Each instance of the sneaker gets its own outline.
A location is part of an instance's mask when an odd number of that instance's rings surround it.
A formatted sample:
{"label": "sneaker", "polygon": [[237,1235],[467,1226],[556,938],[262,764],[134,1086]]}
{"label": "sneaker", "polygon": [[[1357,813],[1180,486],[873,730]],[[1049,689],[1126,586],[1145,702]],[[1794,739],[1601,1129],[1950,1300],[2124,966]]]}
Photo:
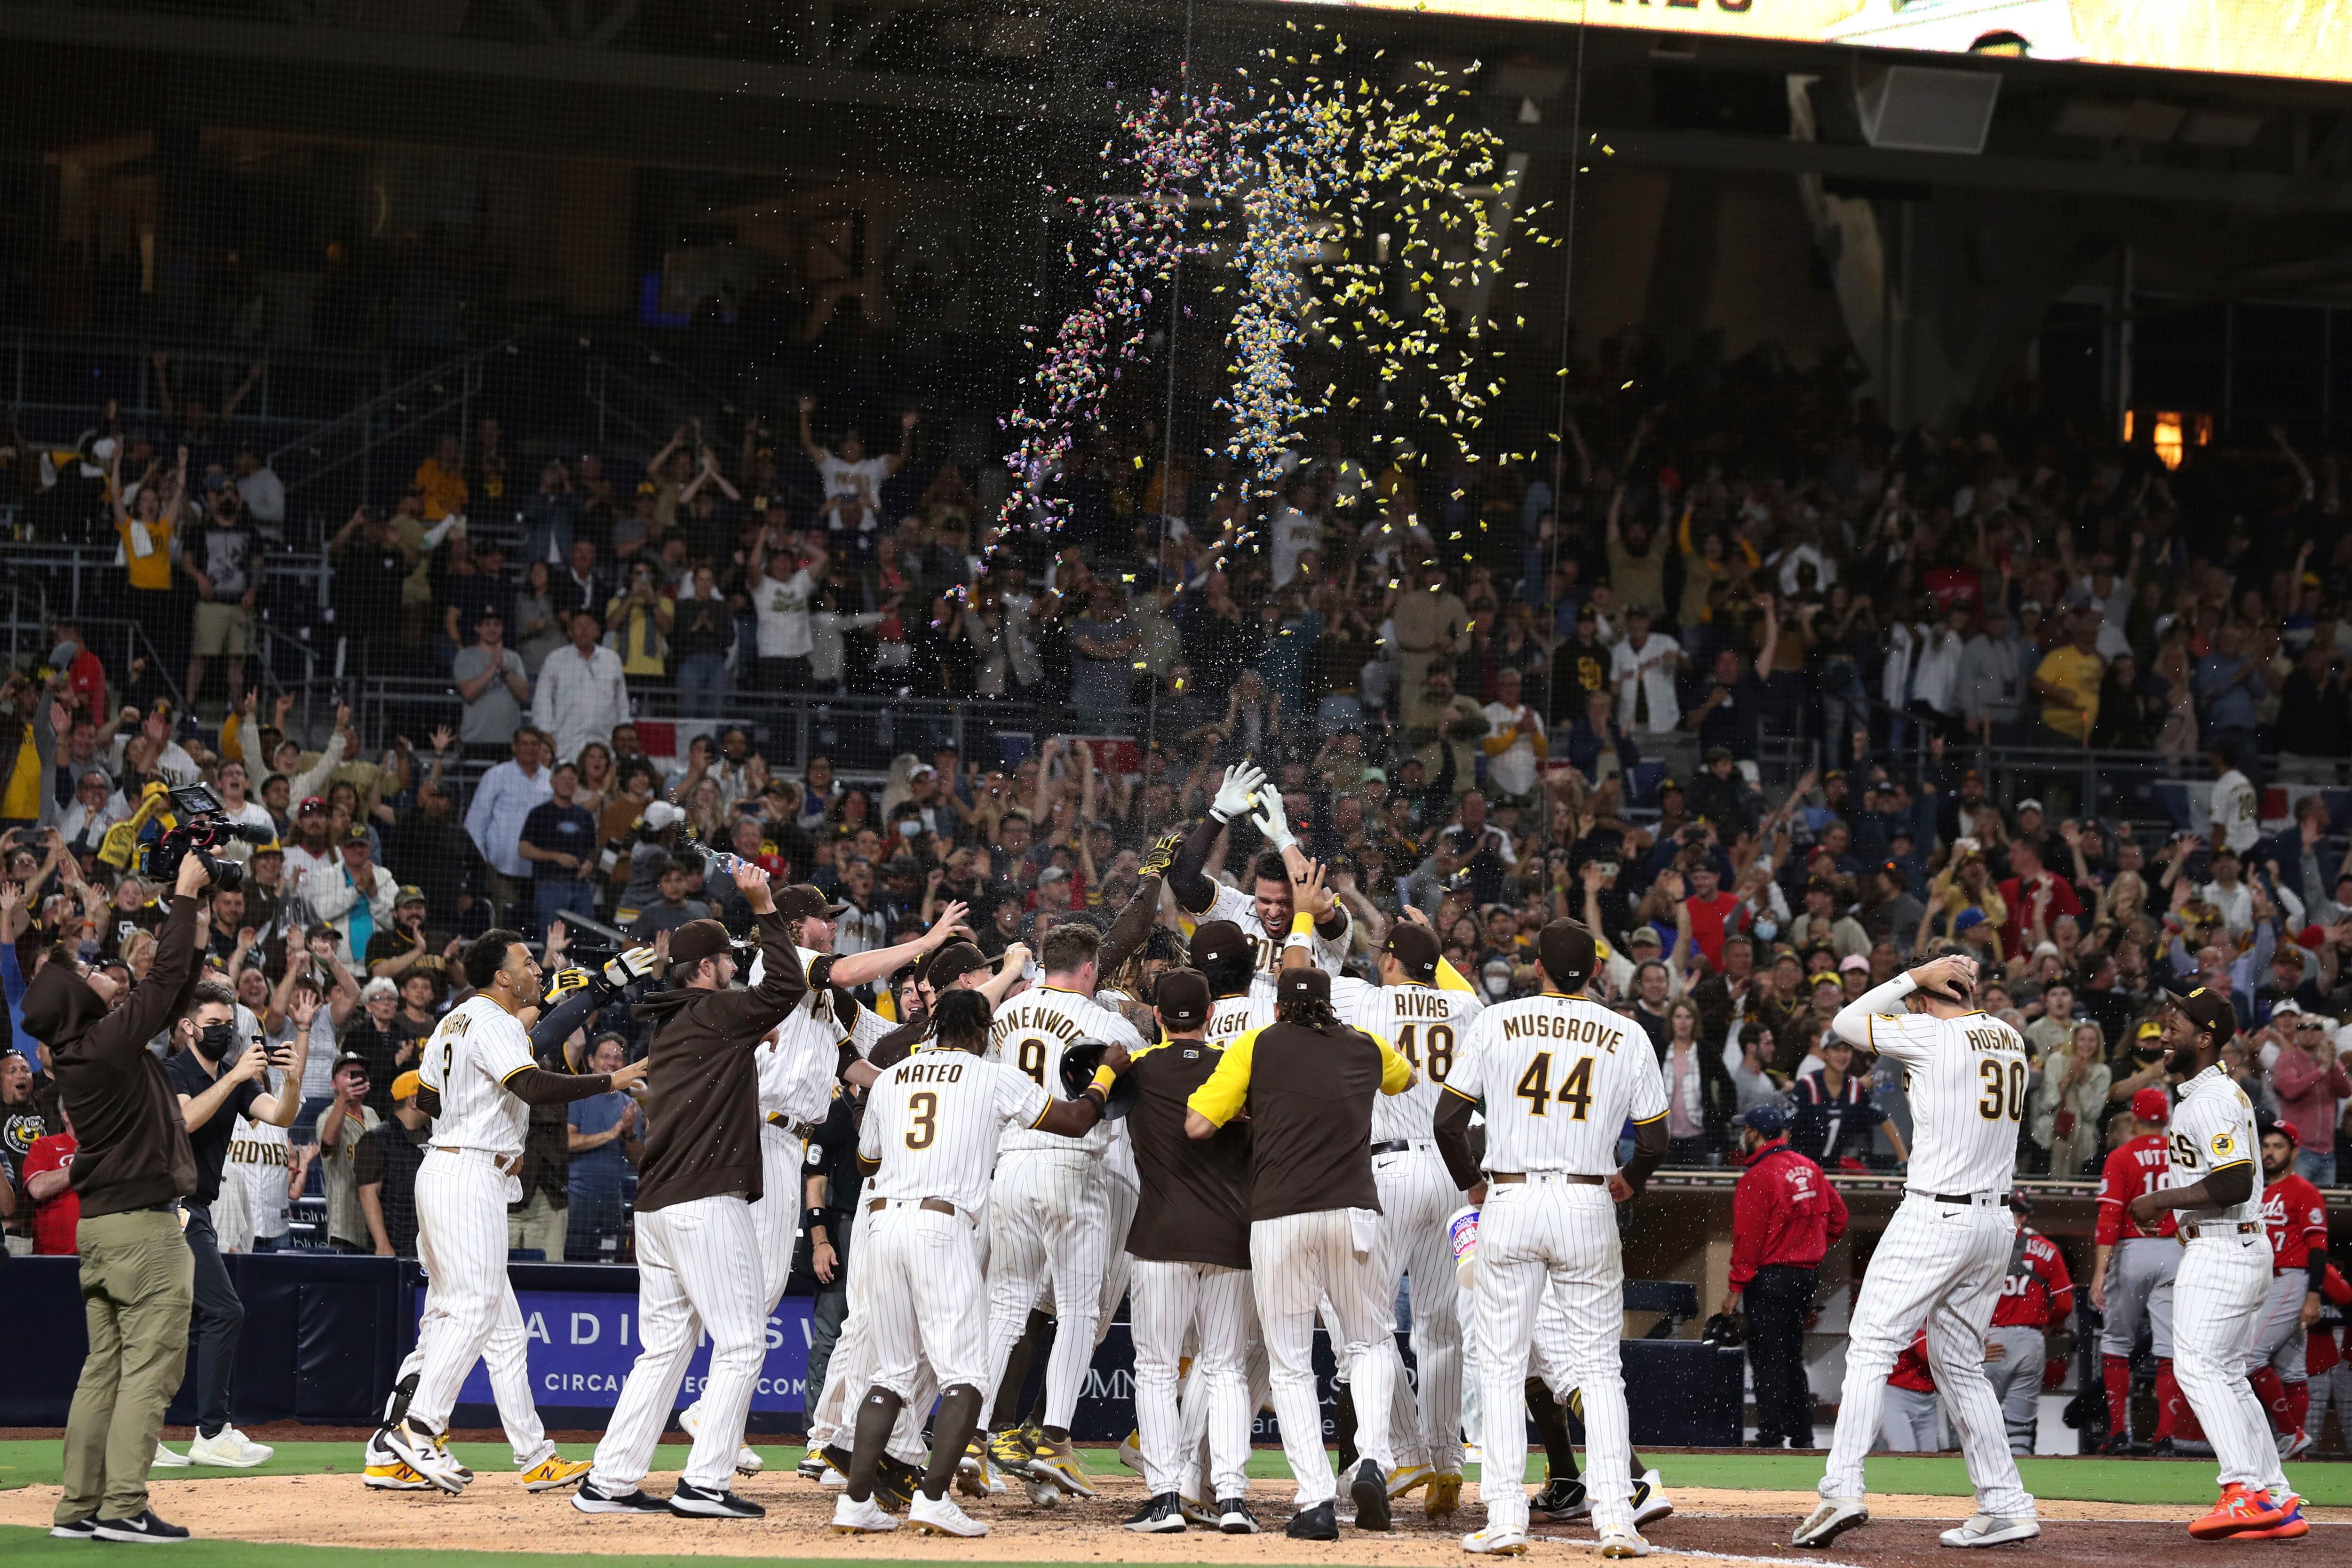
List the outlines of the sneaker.
{"label": "sneaker", "polygon": [[1790,1544],[1799,1547],[1824,1547],[1844,1531],[1867,1522],[1869,1516],[1863,1499],[1858,1496],[1823,1500],[1790,1536]]}
{"label": "sneaker", "polygon": [[1358,1529],[1371,1531],[1386,1531],[1392,1526],[1386,1477],[1379,1462],[1367,1458],[1359,1463],[1349,1489],[1355,1506],[1355,1524]]}
{"label": "sneaker", "polygon": [[[1219,1500],[1214,1511],[1215,1528],[1227,1534],[1255,1534],[1260,1532],[1260,1524],[1243,1498]],[[1194,1517],[1187,1508],[1187,1518]]]}
{"label": "sneaker", "polygon": [[1058,1442],[1042,1442],[1025,1468],[1028,1475],[1036,1479],[1048,1482],[1075,1496],[1092,1498],[1099,1494],[1086,1479],[1086,1470],[1072,1443],[1066,1438]]}
{"label": "sneaker", "polygon": [[527,1491],[537,1493],[551,1491],[583,1481],[593,1469],[592,1461],[570,1460],[552,1454],[523,1473],[522,1480]]}
{"label": "sneaker", "polygon": [[199,1432],[189,1447],[187,1458],[190,1464],[240,1468],[255,1468],[269,1459],[275,1452],[273,1447],[250,1442],[235,1426],[226,1426],[218,1433],[207,1438]]}
{"label": "sneaker", "polygon": [[2234,1482],[2226,1486],[2213,1509],[2189,1525],[2189,1533],[2197,1540],[2222,1539],[2256,1530],[2267,1530],[2284,1523],[2287,1510],[2277,1506],[2266,1492],[2252,1490]]}
{"label": "sneaker", "polygon": [[1176,1493],[1162,1493],[1150,1498],[1142,1508],[1123,1521],[1123,1529],[1138,1533],[1181,1533],[1186,1531],[1187,1523]]}
{"label": "sneaker", "polygon": [[2300,1498],[2291,1494],[2282,1502],[2275,1502],[2283,1510],[2283,1517],[2278,1524],[2260,1529],[2240,1531],[2232,1540],[2277,1540],[2298,1539],[2308,1535],[2310,1527],[2302,1511]]}
{"label": "sneaker", "polygon": [[1420,1464],[1405,1464],[1387,1472],[1387,1496],[1392,1500],[1403,1496],[1427,1484],[1437,1474],[1430,1466]]}
{"label": "sneaker", "polygon": [[1464,1479],[1459,1473],[1443,1472],[1432,1476],[1423,1493],[1424,1516],[1433,1521],[1441,1522],[1448,1519],[1459,1509]]}
{"label": "sneaker", "polygon": [[978,1537],[987,1534],[991,1526],[968,1516],[952,1499],[944,1493],[936,1500],[918,1491],[910,1505],[907,1522],[919,1533],[958,1537]]}
{"label": "sneaker", "polygon": [[1291,1539],[1324,1541],[1335,1541],[1339,1538],[1333,1502],[1326,1501],[1297,1511],[1286,1529],[1286,1535]]}
{"label": "sneaker", "polygon": [[577,1510],[590,1514],[671,1514],[669,1501],[646,1493],[641,1488],[627,1492],[609,1491],[595,1485],[592,1479],[583,1479],[572,1495],[572,1503]]}
{"label": "sneaker", "polygon": [[1654,1548],[1637,1531],[1629,1528],[1612,1528],[1599,1533],[1600,1554],[1605,1559],[1622,1559],[1651,1555]]}
{"label": "sneaker", "polygon": [[188,1468],[192,1462],[186,1456],[172,1451],[159,1440],[157,1444],[152,1468]]}
{"label": "sneaker", "polygon": [[1664,1491],[1659,1472],[1653,1468],[1644,1471],[1634,1484],[1631,1502],[1636,1530],[1671,1516],[1674,1511],[1673,1502]]}
{"label": "sneaker", "polygon": [[899,1521],[871,1499],[862,1501],[855,1500],[845,1495],[837,1500],[831,1525],[834,1531],[842,1534],[889,1532],[898,1528]]}
{"label": "sneaker", "polygon": [[1530,1504],[1531,1521],[1545,1523],[1566,1523],[1588,1516],[1591,1511],[1585,1483],[1580,1479],[1549,1479]]}
{"label": "sneaker", "polygon": [[383,1445],[427,1481],[453,1495],[461,1491],[469,1477],[442,1445],[437,1435],[420,1428],[412,1419],[404,1418],[398,1424],[383,1429],[380,1435]]}
{"label": "sneaker", "polygon": [[1507,1528],[1490,1528],[1462,1536],[1461,1544],[1465,1552],[1481,1554],[1518,1555],[1526,1554],[1528,1550],[1528,1540],[1524,1531]]}
{"label": "sneaker", "polygon": [[1116,1457],[1121,1465],[1140,1474],[1144,1471],[1143,1458],[1139,1444],[1139,1432],[1132,1429],[1120,1442],[1116,1452]]}
{"label": "sneaker", "polygon": [[741,1498],[730,1489],[700,1488],[680,1479],[667,1505],[669,1511],[682,1517],[717,1519],[755,1519],[764,1517],[766,1510],[762,1506]]}
{"label": "sneaker", "polygon": [[2001,1517],[1978,1512],[1960,1526],[1942,1532],[1939,1539],[1943,1546],[1957,1548],[1992,1547],[2037,1538],[2041,1533],[2038,1521],[2031,1517]]}
{"label": "sneaker", "polygon": [[83,1519],[75,1521],[54,1523],[48,1531],[50,1537],[64,1540],[88,1541],[95,1539],[96,1522],[94,1519]]}
{"label": "sneaker", "polygon": [[112,1521],[101,1520],[94,1521],[91,1534],[93,1539],[123,1543],[173,1543],[188,1540],[191,1534],[187,1529],[169,1523],[149,1509],[135,1517]]}

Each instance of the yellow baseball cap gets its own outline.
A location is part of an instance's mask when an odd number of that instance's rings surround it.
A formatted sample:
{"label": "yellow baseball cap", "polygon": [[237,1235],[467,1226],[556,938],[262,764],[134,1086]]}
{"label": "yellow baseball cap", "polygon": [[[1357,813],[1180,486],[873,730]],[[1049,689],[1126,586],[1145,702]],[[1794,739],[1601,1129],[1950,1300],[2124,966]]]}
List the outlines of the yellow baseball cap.
{"label": "yellow baseball cap", "polygon": [[392,1098],[396,1101],[412,1098],[417,1093],[420,1087],[419,1074],[412,1069],[402,1073],[395,1078],[392,1086]]}

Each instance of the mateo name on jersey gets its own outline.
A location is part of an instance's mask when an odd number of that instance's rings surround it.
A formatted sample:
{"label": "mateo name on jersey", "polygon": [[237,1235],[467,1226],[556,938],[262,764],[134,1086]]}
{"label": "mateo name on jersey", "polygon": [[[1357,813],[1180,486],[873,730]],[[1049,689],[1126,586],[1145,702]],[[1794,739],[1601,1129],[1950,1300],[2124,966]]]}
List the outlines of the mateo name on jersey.
{"label": "mateo name on jersey", "polygon": [[1503,1016],[1500,1021],[1506,1041],[1532,1037],[1558,1038],[1567,1043],[1595,1045],[1612,1054],[1625,1038],[1622,1031],[1592,1018],[1551,1012],[1529,1012]]}
{"label": "mateo name on jersey", "polygon": [[964,1063],[961,1061],[929,1061],[908,1060],[898,1068],[898,1079],[901,1084],[928,1083],[951,1084],[961,1082]]}

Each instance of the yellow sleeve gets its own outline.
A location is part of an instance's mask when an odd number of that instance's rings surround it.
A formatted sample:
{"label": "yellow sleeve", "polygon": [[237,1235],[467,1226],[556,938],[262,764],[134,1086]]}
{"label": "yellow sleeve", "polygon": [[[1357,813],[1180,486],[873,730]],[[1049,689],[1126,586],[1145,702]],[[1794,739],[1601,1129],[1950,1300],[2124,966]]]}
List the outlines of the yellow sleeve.
{"label": "yellow sleeve", "polygon": [[244,760],[241,734],[242,713],[233,707],[223,723],[220,739],[220,755],[225,759]]}
{"label": "yellow sleeve", "polygon": [[1215,1071],[1188,1100],[1188,1109],[1197,1111],[1214,1125],[1222,1127],[1241,1112],[1250,1086],[1255,1042],[1260,1030],[1250,1030],[1226,1045]]}
{"label": "yellow sleeve", "polygon": [[1548,735],[1538,727],[1531,736],[1532,746],[1536,756],[1540,759],[1548,758],[1549,752]]}
{"label": "yellow sleeve", "polygon": [[1381,1094],[1393,1095],[1404,1091],[1414,1080],[1415,1069],[1410,1061],[1393,1049],[1387,1040],[1376,1033],[1366,1031],[1380,1049],[1382,1064]]}
{"label": "yellow sleeve", "polygon": [[1437,984],[1439,989],[1444,990],[1475,994],[1475,988],[1442,955],[1437,970]]}
{"label": "yellow sleeve", "polygon": [[1516,731],[1500,734],[1489,733],[1482,742],[1482,749],[1488,757],[1499,756],[1516,744],[1517,737]]}

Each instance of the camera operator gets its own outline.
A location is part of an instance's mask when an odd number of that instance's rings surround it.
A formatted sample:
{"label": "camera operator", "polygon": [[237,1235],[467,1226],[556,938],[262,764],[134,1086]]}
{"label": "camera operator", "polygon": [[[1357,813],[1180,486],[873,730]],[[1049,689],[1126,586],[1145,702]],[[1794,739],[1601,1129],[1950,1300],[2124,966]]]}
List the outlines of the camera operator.
{"label": "camera operator", "polygon": [[178,866],[173,898],[146,979],[128,987],[96,971],[86,978],[66,956],[45,964],[27,989],[22,1010],[27,1032],[48,1045],[63,1102],[80,1139],[70,1184],[82,1204],[77,1237],[89,1344],[63,1444],[63,1492],[53,1519],[59,1529],[114,1542],[165,1542],[184,1539],[188,1532],[158,1518],[149,1506],[147,1482],[164,1415],[184,1374],[194,1289],[194,1258],[173,1209],[176,1201],[196,1191],[199,1172],[179,1100],[146,1043],[188,1009],[197,973],[195,931],[199,898],[211,878],[205,856],[189,854]]}

